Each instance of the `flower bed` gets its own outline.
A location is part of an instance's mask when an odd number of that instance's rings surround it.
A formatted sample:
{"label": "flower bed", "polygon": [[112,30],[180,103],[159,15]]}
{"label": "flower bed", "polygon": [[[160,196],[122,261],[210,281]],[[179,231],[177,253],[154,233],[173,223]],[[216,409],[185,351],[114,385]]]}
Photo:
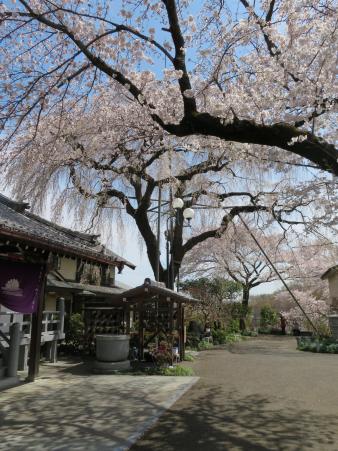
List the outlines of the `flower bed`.
{"label": "flower bed", "polygon": [[338,354],[338,340],[330,338],[322,338],[318,339],[313,337],[297,337],[297,346],[299,350],[304,351],[310,352],[327,353]]}

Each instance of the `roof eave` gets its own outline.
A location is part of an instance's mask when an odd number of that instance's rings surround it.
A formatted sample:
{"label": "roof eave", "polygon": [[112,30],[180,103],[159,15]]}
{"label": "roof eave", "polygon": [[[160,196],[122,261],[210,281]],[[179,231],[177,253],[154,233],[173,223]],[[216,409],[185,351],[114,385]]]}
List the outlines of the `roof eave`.
{"label": "roof eave", "polygon": [[331,267],[324,272],[321,276],[321,280],[324,280],[328,278],[332,275],[336,274],[338,271],[338,265]]}
{"label": "roof eave", "polygon": [[192,304],[201,302],[200,300],[186,296],[180,293],[174,291],[167,288],[162,288],[157,286],[144,284],[126,291],[119,295],[122,298],[131,299],[144,294],[145,293],[152,293],[155,295],[161,295],[164,297],[172,298],[175,302],[188,303]]}
{"label": "roof eave", "polygon": [[48,240],[41,237],[33,237],[28,234],[19,232],[4,228],[1,224],[0,226],[0,237],[3,236],[10,239],[14,239],[29,244],[34,245],[34,247],[56,253],[61,253],[68,256],[73,257],[79,257],[85,260],[91,261],[104,264],[114,265],[116,266],[125,265],[135,269],[135,266],[129,262],[122,260],[112,260],[111,258],[107,258],[103,255],[98,254],[94,255],[86,252],[82,252],[59,244],[52,243]]}

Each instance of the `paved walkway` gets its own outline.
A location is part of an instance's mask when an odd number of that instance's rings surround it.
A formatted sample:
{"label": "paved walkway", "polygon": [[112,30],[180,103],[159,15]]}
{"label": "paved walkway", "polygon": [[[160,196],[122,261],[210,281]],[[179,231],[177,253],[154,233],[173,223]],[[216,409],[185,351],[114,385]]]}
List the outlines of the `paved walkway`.
{"label": "paved walkway", "polygon": [[132,451],[199,451],[276,451],[323,451],[338,450],[338,355],[315,354],[296,351],[295,339],[287,337],[266,339],[250,339],[234,345],[229,351],[215,350],[200,353],[200,357],[192,365],[197,375],[201,376],[200,380],[161,417],[159,421],[137,444],[132,447]]}
{"label": "paved walkway", "polygon": [[132,443],[148,428],[195,382],[197,378],[145,376],[113,376],[84,374],[82,366],[60,364],[56,367],[45,367],[42,373],[44,377],[31,384],[25,384],[0,393],[0,451],[45,451],[49,450],[58,451],[120,451],[129,449]]}

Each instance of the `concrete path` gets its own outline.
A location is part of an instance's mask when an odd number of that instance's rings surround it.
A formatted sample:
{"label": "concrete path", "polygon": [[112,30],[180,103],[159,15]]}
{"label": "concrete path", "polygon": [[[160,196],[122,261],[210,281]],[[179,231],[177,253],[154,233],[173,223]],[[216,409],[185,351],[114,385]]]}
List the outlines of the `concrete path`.
{"label": "concrete path", "polygon": [[57,373],[50,367],[44,370],[44,377],[31,384],[25,384],[0,393],[0,451],[42,450],[69,451],[75,450],[98,451],[120,451],[128,449],[158,418],[167,409],[187,390],[196,382],[197,378],[183,377],[82,375],[83,371],[67,372],[61,365]]}
{"label": "concrete path", "polygon": [[228,350],[213,350],[200,353],[198,360],[191,364],[200,380],[162,416],[158,423],[133,447],[131,451],[200,451],[292,451],[338,451],[338,355],[314,354],[297,351],[295,339],[287,337],[266,339],[250,339],[234,345]]}

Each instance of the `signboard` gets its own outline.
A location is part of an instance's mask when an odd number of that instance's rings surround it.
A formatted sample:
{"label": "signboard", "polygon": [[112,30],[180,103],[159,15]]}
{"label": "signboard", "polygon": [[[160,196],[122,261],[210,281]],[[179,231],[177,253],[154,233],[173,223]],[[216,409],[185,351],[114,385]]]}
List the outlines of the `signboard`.
{"label": "signboard", "polygon": [[28,314],[36,312],[43,279],[44,267],[41,265],[28,263],[5,261],[0,260],[0,303],[11,310],[15,312]]}

